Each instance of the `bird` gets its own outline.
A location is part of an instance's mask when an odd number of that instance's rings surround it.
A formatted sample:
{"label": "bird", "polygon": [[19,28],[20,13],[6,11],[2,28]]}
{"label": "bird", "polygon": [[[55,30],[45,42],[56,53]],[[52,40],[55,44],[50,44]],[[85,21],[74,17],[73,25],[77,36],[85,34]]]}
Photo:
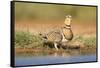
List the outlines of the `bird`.
{"label": "bird", "polygon": [[62,42],[69,41],[71,41],[73,38],[73,33],[71,28],[72,16],[71,15],[67,15],[65,21],[64,20],[64,25],[61,29],[62,33],[61,31],[62,35],[62,38],[63,36]]}
{"label": "bird", "polygon": [[56,50],[58,51],[58,45],[64,42],[66,42],[71,41],[73,37],[73,33],[71,29],[71,25],[72,17],[71,15],[67,15],[64,22],[64,26],[59,29],[60,30],[55,30],[51,31],[46,34],[41,34],[40,32],[40,34],[42,37],[45,43],[46,42],[52,42]]}

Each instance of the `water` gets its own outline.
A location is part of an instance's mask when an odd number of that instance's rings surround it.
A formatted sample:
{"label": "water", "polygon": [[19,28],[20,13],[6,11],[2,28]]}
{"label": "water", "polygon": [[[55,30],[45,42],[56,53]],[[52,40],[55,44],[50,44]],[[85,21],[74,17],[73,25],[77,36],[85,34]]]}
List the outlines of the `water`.
{"label": "water", "polygon": [[16,57],[15,60],[15,66],[22,66],[33,65],[37,65],[50,64],[64,63],[68,64],[67,63],[81,62],[85,62],[96,61],[96,55],[94,54],[92,55],[84,55],[70,56],[32,56],[34,57],[30,56],[24,57],[25,56]]}

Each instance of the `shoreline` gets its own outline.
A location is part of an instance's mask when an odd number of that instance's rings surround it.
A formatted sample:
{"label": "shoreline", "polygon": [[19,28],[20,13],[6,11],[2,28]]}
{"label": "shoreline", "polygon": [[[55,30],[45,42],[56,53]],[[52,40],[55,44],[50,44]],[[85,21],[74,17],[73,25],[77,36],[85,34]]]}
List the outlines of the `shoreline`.
{"label": "shoreline", "polygon": [[65,49],[59,49],[57,52],[54,48],[50,49],[40,48],[42,49],[38,48],[39,49],[30,48],[15,48],[15,55],[18,56],[39,56],[52,55],[56,55],[54,54],[61,56],[64,54],[67,55],[82,55],[95,54],[96,52],[96,47],[88,47],[90,48],[86,47],[85,48],[75,49],[69,49],[63,50]]}

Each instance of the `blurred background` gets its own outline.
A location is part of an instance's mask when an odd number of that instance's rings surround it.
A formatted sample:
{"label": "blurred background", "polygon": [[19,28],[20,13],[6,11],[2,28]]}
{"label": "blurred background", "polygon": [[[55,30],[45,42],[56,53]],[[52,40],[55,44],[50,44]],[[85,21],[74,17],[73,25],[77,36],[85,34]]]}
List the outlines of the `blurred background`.
{"label": "blurred background", "polygon": [[87,21],[95,21],[96,17],[96,7],[82,6],[67,5],[59,5],[55,4],[57,5],[53,4],[49,4],[35,3],[26,3],[22,2],[24,3],[20,2],[16,2],[15,5],[15,16],[16,20],[28,19],[32,20],[37,19],[41,19],[56,20],[65,18],[66,15],[72,15],[73,19],[75,19]]}
{"label": "blurred background", "polygon": [[57,28],[62,27],[60,26],[64,24],[65,16],[67,15],[71,15],[72,17],[72,29],[74,33],[74,34],[85,33],[90,33],[88,34],[92,33],[96,34],[96,7],[87,6],[83,6],[67,5],[51,4],[35,3],[18,2],[17,2],[15,2],[15,21],[16,27],[14,28],[18,31],[27,31],[36,33],[39,32],[46,32],[51,31],[49,30],[59,27]]}

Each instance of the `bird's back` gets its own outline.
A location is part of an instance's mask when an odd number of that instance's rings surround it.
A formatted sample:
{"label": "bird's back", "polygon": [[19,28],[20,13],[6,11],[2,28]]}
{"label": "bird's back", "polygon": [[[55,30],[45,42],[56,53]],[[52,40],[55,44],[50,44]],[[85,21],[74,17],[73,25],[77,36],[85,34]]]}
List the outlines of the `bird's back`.
{"label": "bird's back", "polygon": [[58,31],[52,31],[48,33],[47,36],[49,42],[60,42],[62,40],[62,36],[60,32]]}

